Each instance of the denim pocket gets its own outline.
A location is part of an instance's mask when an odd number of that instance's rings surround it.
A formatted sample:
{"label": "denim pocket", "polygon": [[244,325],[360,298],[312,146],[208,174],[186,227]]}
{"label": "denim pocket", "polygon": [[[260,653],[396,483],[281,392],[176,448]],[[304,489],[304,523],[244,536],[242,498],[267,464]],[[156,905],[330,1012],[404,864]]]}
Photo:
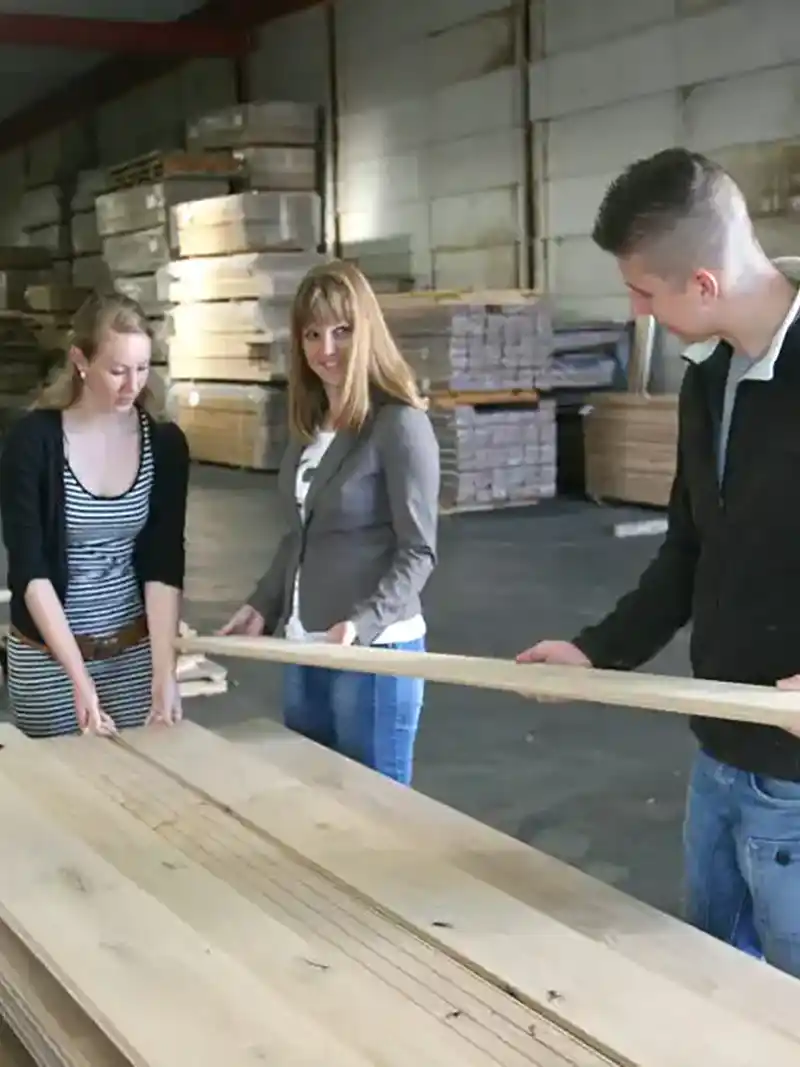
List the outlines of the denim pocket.
{"label": "denim pocket", "polygon": [[[750,787],[758,800],[767,804],[778,807],[797,807],[800,818],[800,782],[753,774],[749,774],[749,780]],[[800,824],[798,824],[798,836],[800,836]]]}
{"label": "denim pocket", "polygon": [[800,839],[788,841],[769,838],[750,838],[747,842],[748,871],[755,921],[765,958],[774,966],[800,978],[800,843]]}

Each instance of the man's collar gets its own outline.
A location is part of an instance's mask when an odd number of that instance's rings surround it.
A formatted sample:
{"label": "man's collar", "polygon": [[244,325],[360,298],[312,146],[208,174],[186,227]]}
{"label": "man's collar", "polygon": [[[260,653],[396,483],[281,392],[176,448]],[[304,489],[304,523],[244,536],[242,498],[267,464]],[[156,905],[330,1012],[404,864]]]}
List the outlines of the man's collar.
{"label": "man's collar", "polygon": [[[753,363],[744,375],[743,379],[766,381],[773,380],[776,361],[780,354],[788,330],[800,316],[800,287],[787,314],[764,355]],[[704,362],[716,351],[722,341],[721,337],[690,345],[683,351],[683,358],[692,363],[697,364]],[[800,257],[787,257],[774,260],[774,265],[779,268],[793,284],[800,284]]]}

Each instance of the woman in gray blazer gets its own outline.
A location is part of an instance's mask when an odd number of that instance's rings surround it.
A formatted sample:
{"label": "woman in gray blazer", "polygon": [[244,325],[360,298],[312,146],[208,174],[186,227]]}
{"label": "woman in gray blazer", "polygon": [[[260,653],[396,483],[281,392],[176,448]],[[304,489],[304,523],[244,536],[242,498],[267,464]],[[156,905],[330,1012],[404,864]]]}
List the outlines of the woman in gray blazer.
{"label": "woman in gray blazer", "polygon": [[[354,643],[423,652],[426,628],[420,597],[435,564],[440,470],[438,443],[412,371],[393,341],[375,295],[362,273],[354,266],[337,260],[312,269],[298,288],[291,313],[292,357],[289,375],[290,443],[279,472],[279,489],[287,528],[270,566],[247,601],[223,628],[222,633],[283,636],[291,640],[323,640],[346,645]],[[401,782],[410,785],[414,744],[423,702],[423,680],[293,666],[285,666],[284,721],[288,727]]]}

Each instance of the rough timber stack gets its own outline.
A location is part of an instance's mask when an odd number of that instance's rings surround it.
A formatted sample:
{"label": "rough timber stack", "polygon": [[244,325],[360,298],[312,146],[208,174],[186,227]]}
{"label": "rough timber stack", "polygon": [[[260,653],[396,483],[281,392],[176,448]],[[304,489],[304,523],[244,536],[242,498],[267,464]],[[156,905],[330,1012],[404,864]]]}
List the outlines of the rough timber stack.
{"label": "rough timber stack", "polygon": [[267,471],[277,469],[285,447],[288,429],[285,384],[290,301],[304,273],[320,259],[321,219],[320,115],[315,106],[278,102],[261,102],[215,112],[190,125],[186,140],[192,151],[229,151],[243,169],[243,189],[230,195],[211,197],[177,205],[172,211],[178,254],[159,275],[159,298],[169,307],[167,337],[172,407],[189,440],[194,459]]}
{"label": "rough timber stack", "polygon": [[[188,722],[170,731],[132,731],[119,743],[81,737],[32,742],[8,726],[0,727],[0,1013],[0,1049],[5,1067],[253,1067],[265,1064],[338,1067],[640,1067],[796,1067],[800,1053],[800,987],[795,980],[459,813],[276,727],[249,742],[224,740]],[[10,1027],[27,1048],[26,1058],[6,1030]]]}
{"label": "rough timber stack", "polygon": [[103,259],[115,288],[139,302],[153,325],[156,336],[161,343],[157,347],[157,363],[167,362],[163,347],[165,309],[159,299],[156,281],[157,271],[168,263],[177,248],[177,236],[171,218],[171,207],[181,201],[227,193],[238,166],[230,154],[218,153],[194,154],[182,151],[152,153],[109,168],[107,174],[110,191],[97,197],[95,203],[97,229],[102,242]]}
{"label": "rough timber stack", "polygon": [[546,373],[553,355],[553,334],[550,303],[536,293],[515,290],[507,292],[440,293],[427,291],[380,296],[389,327],[429,397],[431,414],[441,449],[442,477],[440,504],[444,512],[470,511],[532,504],[556,494],[556,402],[541,396],[537,388],[538,378]]}
{"label": "rough timber stack", "polygon": [[66,331],[71,315],[87,295],[86,291],[76,289],[62,281],[63,273],[55,265],[47,248],[25,247],[0,247],[0,432],[30,404],[33,396],[55,366],[63,360]]}

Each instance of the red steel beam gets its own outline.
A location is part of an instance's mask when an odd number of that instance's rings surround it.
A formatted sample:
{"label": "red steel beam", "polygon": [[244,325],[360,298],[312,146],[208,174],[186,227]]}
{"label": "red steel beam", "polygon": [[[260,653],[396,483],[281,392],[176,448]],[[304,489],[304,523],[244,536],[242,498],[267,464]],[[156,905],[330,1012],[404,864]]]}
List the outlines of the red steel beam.
{"label": "red steel beam", "polygon": [[[0,154],[10,151],[109,102],[141,85],[171,72],[188,58],[162,54],[146,56],[131,56],[122,63],[117,56],[102,62],[89,71],[74,78],[0,122]],[[265,23],[331,0],[208,0],[201,7],[176,21],[175,26],[207,24],[213,20],[219,25],[247,33]]]}
{"label": "red steel beam", "polygon": [[176,21],[161,22],[88,18],[54,15],[32,15],[21,13],[0,13],[0,44],[29,47],[55,47],[64,49],[137,54],[161,54],[197,57],[206,56],[236,56],[246,48],[246,35],[239,29],[223,23]]}

